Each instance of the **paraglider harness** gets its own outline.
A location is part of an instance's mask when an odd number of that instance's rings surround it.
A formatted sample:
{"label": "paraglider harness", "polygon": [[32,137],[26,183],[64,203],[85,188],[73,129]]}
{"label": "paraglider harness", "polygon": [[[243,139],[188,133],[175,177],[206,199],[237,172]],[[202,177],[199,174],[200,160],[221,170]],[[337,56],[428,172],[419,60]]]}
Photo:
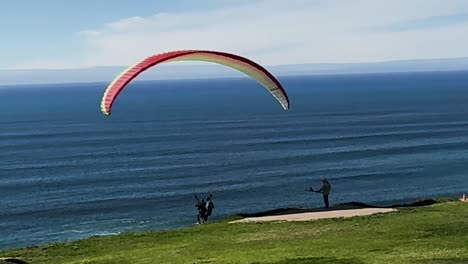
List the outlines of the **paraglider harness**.
{"label": "paraglider harness", "polygon": [[214,208],[214,205],[212,201],[211,200],[212,194],[208,195],[210,196],[206,198],[206,202],[203,198],[200,202],[200,200],[196,194],[195,193],[195,197],[197,201],[197,204],[194,206],[196,206],[198,210],[197,221],[199,223],[203,223],[207,222],[208,218],[212,213],[212,209]]}
{"label": "paraglider harness", "polygon": [[201,202],[196,194],[195,193],[195,197],[197,201],[196,205],[195,203],[195,207],[197,207],[198,212],[197,219],[197,223],[204,223],[206,218],[205,216],[206,214],[206,208],[204,199],[201,200]]}
{"label": "paraglider harness", "polygon": [[206,217],[211,216],[212,212],[212,211],[214,208],[214,204],[211,200],[212,195],[210,193],[210,196],[206,198]]}

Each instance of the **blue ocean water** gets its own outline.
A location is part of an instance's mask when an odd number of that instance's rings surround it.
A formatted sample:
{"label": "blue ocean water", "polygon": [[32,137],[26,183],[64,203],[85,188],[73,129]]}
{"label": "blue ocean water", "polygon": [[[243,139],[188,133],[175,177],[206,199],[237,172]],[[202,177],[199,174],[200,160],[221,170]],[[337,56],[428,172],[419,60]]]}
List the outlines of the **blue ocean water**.
{"label": "blue ocean water", "polygon": [[187,226],[195,223],[196,215],[194,193],[203,196],[211,191],[215,204],[214,219],[241,212],[247,213],[292,206],[309,207],[322,206],[321,196],[305,191],[308,186],[319,187],[321,177],[328,177],[332,185],[331,203],[355,201],[381,204],[468,193],[468,72],[442,72],[438,73],[406,73],[359,75],[280,77],[290,97],[292,110],[286,111],[257,83],[249,79],[225,79],[133,82],[119,97],[109,118],[100,114],[99,103],[107,83],[39,85],[0,87],[0,249],[79,239],[93,235],[112,234],[129,231],[154,230]]}

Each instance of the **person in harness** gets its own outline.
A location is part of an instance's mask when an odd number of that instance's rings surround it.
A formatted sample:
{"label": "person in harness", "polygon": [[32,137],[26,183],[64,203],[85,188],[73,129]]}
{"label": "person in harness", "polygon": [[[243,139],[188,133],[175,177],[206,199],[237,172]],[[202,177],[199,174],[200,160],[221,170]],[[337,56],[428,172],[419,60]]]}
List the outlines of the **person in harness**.
{"label": "person in harness", "polygon": [[197,196],[195,196],[197,200],[197,203],[195,204],[195,208],[196,206],[198,211],[197,220],[197,224],[200,224],[205,222],[204,219],[205,219],[206,211],[206,203],[204,199],[200,200],[199,200]]}
{"label": "person in harness", "polygon": [[328,180],[324,178],[322,181],[323,183],[322,187],[319,190],[315,191],[314,191],[312,187],[309,188],[309,191],[314,192],[321,193],[323,194],[323,198],[325,206],[325,208],[329,208],[329,195],[331,190],[331,186]]}
{"label": "person in harness", "polygon": [[206,222],[208,221],[208,217],[211,216],[212,212],[215,207],[213,202],[211,198],[212,198],[212,196],[210,193],[209,197],[206,198],[206,202],[205,206],[206,212],[204,220],[204,222]]}

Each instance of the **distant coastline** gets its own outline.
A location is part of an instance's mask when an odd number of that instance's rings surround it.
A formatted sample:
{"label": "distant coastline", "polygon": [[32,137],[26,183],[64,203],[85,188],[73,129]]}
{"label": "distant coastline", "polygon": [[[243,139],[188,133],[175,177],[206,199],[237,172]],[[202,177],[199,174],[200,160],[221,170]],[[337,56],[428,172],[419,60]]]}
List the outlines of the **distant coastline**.
{"label": "distant coastline", "polygon": [[[323,75],[361,74],[388,73],[446,72],[457,71],[468,71],[468,58],[448,58],[444,59],[410,60],[362,63],[333,63],[299,64],[264,66],[277,76]],[[114,78],[117,74],[126,68],[126,66],[102,66],[77,69],[10,69],[0,70],[0,86],[11,85],[46,84],[69,83],[93,83],[108,82]],[[245,76],[241,73],[223,66],[212,64],[190,65],[178,65],[166,64],[149,70],[140,75],[137,80],[169,80],[192,79],[234,78]]]}
{"label": "distant coastline", "polygon": [[[351,73],[307,74],[299,74],[279,75],[275,76],[279,79],[282,79],[290,77],[339,77],[364,76],[394,75],[417,74],[445,73],[448,74],[468,74],[468,69],[466,70],[450,70],[428,71],[420,71],[398,72],[399,71],[391,72],[380,72],[358,73]],[[0,89],[3,87],[25,87],[41,85],[53,86],[72,85],[102,85],[104,89],[112,80],[113,77],[107,80],[91,81],[74,81],[34,83],[9,83],[5,84],[0,82]],[[158,78],[140,78],[133,81],[134,83],[143,82],[172,82],[209,80],[230,80],[249,79],[249,77],[240,75],[241,76],[230,76],[198,77],[190,77],[182,79]]]}

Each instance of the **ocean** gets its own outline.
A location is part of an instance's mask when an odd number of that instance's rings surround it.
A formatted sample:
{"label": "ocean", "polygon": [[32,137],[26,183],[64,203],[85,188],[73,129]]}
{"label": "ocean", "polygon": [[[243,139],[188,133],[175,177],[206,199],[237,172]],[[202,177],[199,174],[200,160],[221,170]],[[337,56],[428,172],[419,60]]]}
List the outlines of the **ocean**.
{"label": "ocean", "polygon": [[192,225],[196,222],[195,193],[202,197],[212,192],[215,208],[212,218],[217,219],[237,213],[251,213],[283,207],[319,207],[323,204],[320,195],[304,191],[310,186],[318,189],[324,176],[332,183],[331,204],[356,201],[381,205],[447,196],[460,196],[468,190],[468,72],[432,72],[355,75],[302,76],[278,77],[290,97],[291,109],[287,112],[259,85],[249,78],[157,81],[134,81],[119,97],[109,117],[100,113],[100,100],[107,83],[0,86],[0,249],[4,249],[79,239],[91,236],[134,231],[171,229]]}

